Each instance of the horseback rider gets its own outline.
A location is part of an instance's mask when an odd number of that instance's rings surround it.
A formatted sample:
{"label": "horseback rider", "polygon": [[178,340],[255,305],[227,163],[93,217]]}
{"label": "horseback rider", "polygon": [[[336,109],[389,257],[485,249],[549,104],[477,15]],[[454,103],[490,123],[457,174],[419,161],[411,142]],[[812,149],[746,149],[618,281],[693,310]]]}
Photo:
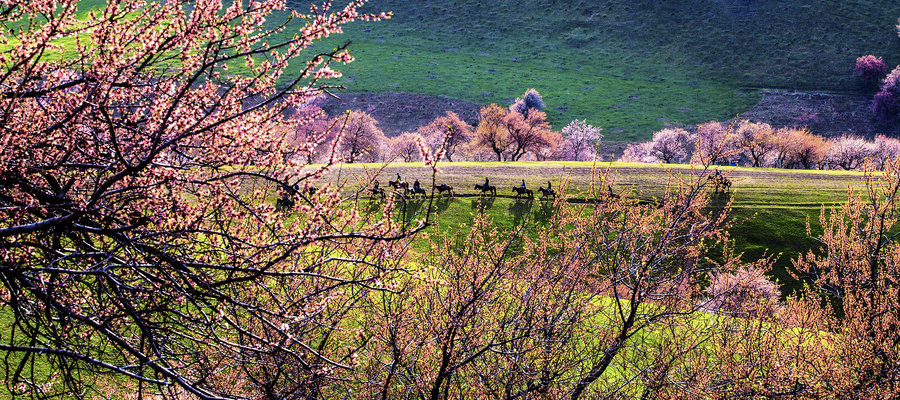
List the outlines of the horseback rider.
{"label": "horseback rider", "polygon": [[552,191],[552,185],[551,181],[548,180],[548,185],[547,189],[548,191]]}
{"label": "horseback rider", "polygon": [[416,179],[413,184],[413,192],[416,192],[420,190],[420,182]]}
{"label": "horseback rider", "polygon": [[375,180],[373,184],[373,191],[377,191],[381,188],[379,188],[379,184],[378,180]]}
{"label": "horseback rider", "polygon": [[396,175],[397,177],[397,181],[398,183],[403,181],[402,180],[402,179],[399,173],[399,171]]}
{"label": "horseback rider", "polygon": [[490,186],[489,184],[489,180],[488,177],[485,177],[485,181],[483,187],[485,187],[486,188]]}
{"label": "horseback rider", "polygon": [[526,184],[524,179],[523,178],[521,185],[521,187],[523,191],[526,190]]}

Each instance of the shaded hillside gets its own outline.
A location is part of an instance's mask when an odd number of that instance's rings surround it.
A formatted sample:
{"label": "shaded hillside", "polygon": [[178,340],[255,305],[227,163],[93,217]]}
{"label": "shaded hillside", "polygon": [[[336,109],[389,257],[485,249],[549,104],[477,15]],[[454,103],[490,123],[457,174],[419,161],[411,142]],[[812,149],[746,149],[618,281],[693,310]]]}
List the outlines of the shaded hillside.
{"label": "shaded hillside", "polygon": [[480,106],[471,102],[450,98],[410,93],[401,93],[387,92],[385,93],[341,93],[338,98],[325,97],[321,104],[322,108],[330,115],[339,115],[347,110],[354,110],[365,111],[379,121],[379,126],[389,138],[407,131],[412,131],[449,111],[456,112],[463,120],[472,125],[477,124]]}

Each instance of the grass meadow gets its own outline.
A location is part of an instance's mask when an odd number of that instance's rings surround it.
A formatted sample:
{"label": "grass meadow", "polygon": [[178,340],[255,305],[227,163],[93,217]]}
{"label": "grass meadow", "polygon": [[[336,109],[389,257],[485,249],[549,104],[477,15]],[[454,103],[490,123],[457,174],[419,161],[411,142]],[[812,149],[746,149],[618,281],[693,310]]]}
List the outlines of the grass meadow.
{"label": "grass meadow", "polygon": [[[615,194],[626,194],[648,201],[663,193],[667,186],[700,171],[695,167],[684,165],[570,162],[462,162],[441,164],[435,183],[452,185],[457,196],[434,198],[436,221],[444,232],[464,231],[479,213],[487,214],[498,228],[509,231],[523,223],[531,225],[526,229],[539,229],[552,210],[548,201],[541,198],[536,189],[552,181],[554,189],[562,189],[572,202],[581,202],[592,183],[597,184],[601,176],[607,176]],[[731,194],[733,201],[731,216],[733,227],[730,232],[736,248],[744,253],[745,261],[754,260],[765,254],[779,256],[770,274],[782,285],[783,294],[788,294],[800,285],[790,277],[791,259],[804,252],[817,248],[817,242],[807,234],[806,224],[808,219],[815,236],[821,211],[846,201],[849,188],[861,189],[864,185],[862,172],[770,169],[764,168],[718,167],[732,181]],[[397,163],[388,165],[374,164],[348,164],[332,172],[326,179],[344,185],[353,192],[374,176],[384,188],[399,173],[409,183],[418,178],[424,188],[430,189],[430,169],[419,163]],[[411,222],[424,217],[427,200],[408,200],[405,219]],[[498,197],[482,197],[474,189],[475,183],[482,183],[487,176],[491,184],[497,186]],[[536,195],[533,201],[515,197],[511,187],[521,184],[523,178]],[[374,210],[380,204],[378,199],[361,198],[361,206]],[[418,249],[425,252],[427,244],[423,240]]]}
{"label": "grass meadow", "polygon": [[[507,104],[532,86],[543,94],[550,122],[558,129],[574,119],[584,119],[604,128],[607,141],[640,141],[668,123],[690,124],[732,118],[758,103],[762,88],[864,95],[851,71],[857,56],[870,53],[884,57],[889,67],[900,63],[900,42],[895,28],[900,2],[879,0],[788,2],[773,0],[631,1],[482,1],[467,0],[408,2],[397,0],[371,0],[364,8],[370,12],[393,11],[395,16],[389,21],[346,25],[345,32],[322,46],[352,41],[351,48],[358,61],[343,67],[343,83],[350,92],[410,92],[447,96],[483,104]],[[300,10],[308,4],[293,0],[290,4]]]}
{"label": "grass meadow", "polygon": [[[393,11],[394,17],[388,21],[351,23],[343,28],[345,32],[316,45],[311,50],[326,50],[348,42],[357,62],[339,68],[345,74],[341,82],[350,93],[408,92],[451,97],[479,104],[508,104],[530,87],[536,88],[545,98],[549,120],[557,130],[575,118],[603,127],[606,141],[642,141],[667,124],[687,124],[729,119],[753,107],[760,100],[762,88],[848,94],[862,98],[868,94],[851,72],[856,57],[868,53],[883,56],[889,66],[900,63],[900,44],[895,27],[900,3],[883,0],[822,1],[809,4],[773,0],[633,1],[486,1],[465,0],[412,2],[393,0],[371,0],[363,9],[368,12]],[[78,4],[81,12],[102,8],[105,0],[84,0]],[[302,20],[295,20],[277,36],[292,36]],[[289,7],[306,12],[309,2],[289,0]],[[64,58],[71,53],[70,38],[60,39]],[[284,20],[289,14],[284,10],[270,19],[274,23]],[[302,62],[289,67],[288,77],[301,70]],[[233,65],[232,72],[246,71],[242,65]]]}

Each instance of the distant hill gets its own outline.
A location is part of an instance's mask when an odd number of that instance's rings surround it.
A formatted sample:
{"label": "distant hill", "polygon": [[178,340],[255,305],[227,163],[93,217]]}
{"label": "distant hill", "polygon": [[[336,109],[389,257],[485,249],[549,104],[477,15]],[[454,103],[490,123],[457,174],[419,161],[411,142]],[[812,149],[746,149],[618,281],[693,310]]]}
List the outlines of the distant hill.
{"label": "distant hill", "polygon": [[[900,64],[900,43],[895,26],[900,15],[900,0],[829,0],[807,1],[761,0],[441,0],[371,0],[362,10],[369,12],[393,11],[394,19],[380,22],[359,22],[344,26],[346,32],[318,45],[324,48],[349,41],[357,62],[342,67],[348,102],[330,105],[335,109],[376,107],[386,120],[381,123],[393,131],[417,126],[447,109],[468,110],[493,102],[506,105],[534,86],[544,96],[550,121],[557,129],[578,118],[603,127],[606,141],[640,141],[667,124],[692,124],[715,119],[724,121],[747,111],[760,118],[769,117],[772,122],[820,117],[813,127],[830,136],[846,130],[870,133],[879,130],[871,126],[854,128],[870,122],[864,112],[869,96],[851,73],[855,58],[868,53],[884,57],[889,66]],[[778,92],[825,93],[803,98],[806,103],[769,97],[773,89]],[[438,105],[456,100],[454,107],[415,113],[415,104]],[[105,0],[80,0],[79,7],[83,12],[102,6]],[[290,6],[305,12],[312,0],[289,0]],[[781,117],[781,106],[791,106],[790,117]],[[830,99],[841,107],[815,103],[820,99]],[[845,119],[839,112],[842,108],[854,113]],[[388,109],[396,102],[402,109]],[[293,35],[291,28],[282,34]]]}
{"label": "distant hill", "polygon": [[352,92],[407,92],[446,96],[481,104],[496,102],[506,104],[533,86],[544,95],[551,121],[558,128],[576,117],[604,127],[607,140],[642,140],[668,122],[689,124],[714,119],[724,120],[751,108],[761,99],[760,88],[863,96],[851,70],[856,56],[872,53],[884,57],[890,66],[900,63],[900,41],[894,27],[900,14],[900,1],[880,1],[670,0],[563,1],[559,0],[460,0],[438,1],[372,0],[363,8],[370,11],[394,11],[392,21],[352,24],[335,40],[350,41],[357,62],[343,68],[347,89]]}

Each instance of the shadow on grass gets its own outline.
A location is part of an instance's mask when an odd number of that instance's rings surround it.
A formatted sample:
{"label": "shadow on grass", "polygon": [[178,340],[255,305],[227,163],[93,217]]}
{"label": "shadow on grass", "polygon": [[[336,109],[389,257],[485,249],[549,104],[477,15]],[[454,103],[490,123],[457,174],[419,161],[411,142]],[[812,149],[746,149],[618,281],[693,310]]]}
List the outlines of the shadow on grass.
{"label": "shadow on grass", "polygon": [[477,212],[482,213],[492,208],[494,203],[496,199],[495,197],[478,197],[476,198],[472,198],[471,203],[471,209],[479,211]]}
{"label": "shadow on grass", "polygon": [[509,211],[513,216],[513,221],[514,225],[518,225],[524,222],[533,205],[533,201],[529,200],[517,199],[508,207]]}

